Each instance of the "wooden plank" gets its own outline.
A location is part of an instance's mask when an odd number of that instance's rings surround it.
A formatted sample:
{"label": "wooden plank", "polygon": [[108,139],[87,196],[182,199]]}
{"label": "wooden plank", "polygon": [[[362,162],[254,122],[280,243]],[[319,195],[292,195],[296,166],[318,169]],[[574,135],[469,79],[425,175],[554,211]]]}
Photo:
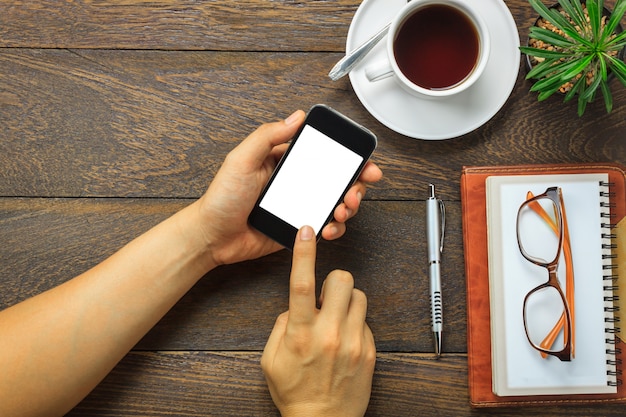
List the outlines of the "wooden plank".
{"label": "wooden plank", "polygon": [[265,51],[288,50],[292,51],[307,50],[343,50],[349,23],[359,3],[355,0],[321,1],[308,2],[251,0],[225,1],[160,0],[156,1],[112,1],[108,0],[88,1],[45,0],[36,2],[22,1],[3,2],[0,6],[0,47],[41,48],[153,49],[220,50],[258,50]]}
{"label": "wooden plank", "polygon": [[[272,402],[259,365],[261,352],[131,352],[90,395],[67,416],[110,416],[149,415],[154,417],[175,415],[180,416],[280,416]],[[420,417],[439,416],[492,416],[494,410],[472,410],[469,405],[467,382],[466,355],[448,354],[437,360],[426,354],[378,352],[372,394],[366,416],[414,416],[418,412]],[[573,407],[551,406],[530,409],[530,412],[559,417],[600,415],[609,416],[623,416],[623,405],[583,405]],[[529,415],[529,408],[499,408],[496,414],[503,417]]]}
{"label": "wooden plank", "polygon": [[[18,1],[0,3],[0,47],[21,48],[151,49],[174,50],[323,51],[343,52],[350,23],[360,3],[358,0],[300,1],[285,0],[268,2],[263,0],[211,1],[172,0],[146,1],[83,1],[43,0],[38,2]],[[524,35],[534,16],[532,10],[524,0],[506,0]]]}
{"label": "wooden plank", "polygon": [[[190,202],[176,200],[88,199],[0,199],[0,275],[3,281],[0,296],[0,310],[67,280],[99,262],[131,239]],[[369,296],[368,321],[374,333],[379,349],[426,352],[433,350],[430,322],[424,219],[424,202],[396,202],[364,201],[360,213],[350,221],[348,233],[339,241],[320,243],[317,267],[318,287],[330,271],[338,268],[352,271],[357,285]],[[287,250],[259,260],[218,268],[203,278],[139,344],[140,349],[155,350],[262,350],[277,315],[288,308],[288,283],[291,258]],[[447,212],[449,217],[443,263],[443,284],[445,324],[444,348],[448,352],[466,352],[465,287],[459,202],[449,202]]]}
{"label": "wooden plank", "polygon": [[520,73],[517,87],[502,111],[483,127],[460,138],[444,141],[427,141],[410,139],[389,130],[367,113],[353,93],[347,78],[334,83],[325,75],[339,54],[275,53],[226,53],[204,52],[26,50],[0,49],[0,77],[3,81],[0,106],[0,196],[125,197],[197,197],[203,193],[227,152],[261,123],[285,117],[297,108],[306,109],[318,102],[327,103],[370,128],[379,136],[379,146],[373,157],[385,171],[385,177],[369,194],[376,199],[422,199],[429,182],[436,182],[443,198],[459,200],[459,170],[466,164],[479,165],[598,161],[626,161],[626,141],[622,140],[626,125],[626,89],[617,89],[614,95],[615,111],[608,116],[599,101],[592,104],[584,118],[575,118],[575,104],[561,106],[559,97],[539,104]]}

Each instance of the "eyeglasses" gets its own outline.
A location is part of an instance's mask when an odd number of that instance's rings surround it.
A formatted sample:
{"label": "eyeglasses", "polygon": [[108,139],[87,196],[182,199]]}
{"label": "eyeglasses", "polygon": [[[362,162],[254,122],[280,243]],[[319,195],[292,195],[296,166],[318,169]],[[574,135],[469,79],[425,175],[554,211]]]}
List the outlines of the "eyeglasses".
{"label": "eyeglasses", "polygon": [[[540,352],[545,359],[549,354],[563,361],[570,361],[574,356],[575,325],[574,294],[574,275],[568,227],[561,189],[557,187],[549,187],[544,193],[536,196],[529,192],[526,201],[520,205],[517,216],[517,238],[520,251],[526,260],[540,267],[546,268],[548,272],[548,281],[532,289],[525,297],[523,305],[523,321],[527,338],[531,346]],[[563,251],[566,269],[566,294],[564,294],[558,279],[558,267]],[[552,217],[547,213],[553,213]]]}

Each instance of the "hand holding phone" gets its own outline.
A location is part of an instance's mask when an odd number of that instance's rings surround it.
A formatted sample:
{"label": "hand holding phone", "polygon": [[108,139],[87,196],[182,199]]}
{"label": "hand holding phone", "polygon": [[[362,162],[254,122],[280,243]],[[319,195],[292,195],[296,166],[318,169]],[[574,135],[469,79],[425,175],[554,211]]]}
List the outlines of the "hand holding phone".
{"label": "hand holding phone", "polygon": [[317,105],[310,110],[302,127],[296,135],[259,198],[249,217],[249,224],[287,248],[292,249],[294,240],[299,228],[305,225],[312,226],[318,239],[324,226],[331,220],[334,209],[342,200],[347,191],[357,178],[377,145],[377,140],[374,134],[327,106]]}

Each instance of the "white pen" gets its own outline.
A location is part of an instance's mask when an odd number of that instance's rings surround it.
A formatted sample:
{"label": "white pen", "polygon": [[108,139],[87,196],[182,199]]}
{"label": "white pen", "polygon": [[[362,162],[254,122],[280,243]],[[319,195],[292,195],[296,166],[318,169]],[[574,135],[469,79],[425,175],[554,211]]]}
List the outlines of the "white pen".
{"label": "white pen", "polygon": [[440,258],[443,248],[443,240],[445,225],[445,208],[442,201],[435,197],[435,188],[433,184],[429,184],[429,197],[426,201],[427,243],[429,271],[432,327],[435,343],[435,352],[437,356],[441,356],[443,318],[442,311],[442,305],[440,267]]}

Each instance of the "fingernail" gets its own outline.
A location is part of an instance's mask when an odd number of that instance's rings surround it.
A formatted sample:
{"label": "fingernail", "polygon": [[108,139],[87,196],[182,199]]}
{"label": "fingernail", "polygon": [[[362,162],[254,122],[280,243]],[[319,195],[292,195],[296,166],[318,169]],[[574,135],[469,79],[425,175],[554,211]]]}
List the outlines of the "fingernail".
{"label": "fingernail", "polygon": [[303,226],[301,230],[300,231],[300,240],[304,241],[308,241],[312,239],[314,235],[314,233],[313,229],[309,226]]}
{"label": "fingernail", "polygon": [[299,112],[297,111],[293,113],[288,117],[284,121],[286,125],[290,125],[296,122],[299,118]]}
{"label": "fingernail", "polygon": [[363,197],[362,193],[359,191],[356,196],[357,196],[357,199],[359,203],[362,201],[362,197]]}

